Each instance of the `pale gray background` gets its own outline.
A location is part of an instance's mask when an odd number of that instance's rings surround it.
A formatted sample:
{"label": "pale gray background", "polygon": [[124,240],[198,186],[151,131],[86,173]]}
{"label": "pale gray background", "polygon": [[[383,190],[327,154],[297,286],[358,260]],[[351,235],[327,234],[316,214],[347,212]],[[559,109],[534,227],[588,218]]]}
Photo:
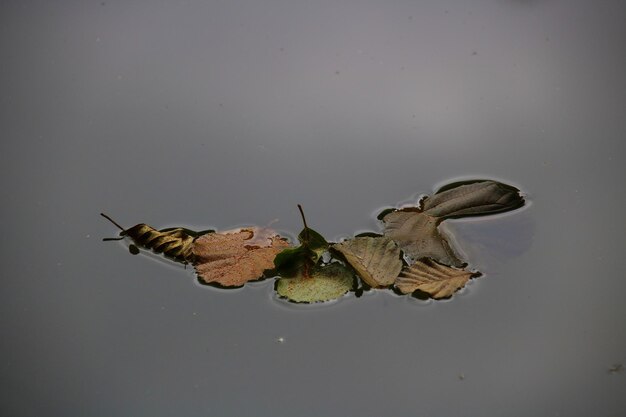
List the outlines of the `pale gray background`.
{"label": "pale gray background", "polygon": [[[0,413],[11,416],[618,416],[626,410],[626,373],[608,374],[611,365],[626,362],[624,243],[626,104],[626,7],[622,1],[521,0],[447,1],[5,1],[0,2],[0,81],[2,261],[0,312]],[[147,256],[131,257],[122,244],[100,242],[118,231],[97,214],[103,210],[123,224],[225,229],[242,224],[268,224],[293,234],[301,228],[296,203],[303,203],[311,225],[331,240],[378,227],[373,215],[381,208],[410,199],[448,181],[474,177],[494,178],[520,186],[533,204],[518,213],[448,225],[473,266],[486,274],[447,302],[427,302],[381,293],[346,299],[331,306],[297,307],[273,298],[271,280],[230,292],[197,285],[192,271]]]}

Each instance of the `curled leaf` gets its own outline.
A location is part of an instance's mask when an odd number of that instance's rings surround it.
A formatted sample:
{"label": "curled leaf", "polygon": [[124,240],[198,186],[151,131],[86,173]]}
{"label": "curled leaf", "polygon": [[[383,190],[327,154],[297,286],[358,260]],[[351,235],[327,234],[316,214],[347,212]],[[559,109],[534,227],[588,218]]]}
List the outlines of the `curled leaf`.
{"label": "curled leaf", "polygon": [[395,241],[412,262],[424,258],[431,258],[438,262],[448,265],[460,267],[464,264],[438,229],[439,224],[446,219],[493,214],[512,210],[523,206],[524,200],[517,188],[499,182],[488,180],[474,180],[454,183],[444,186],[435,195],[420,200],[421,207],[411,207],[398,210],[387,210],[378,216],[385,224],[384,234]]}
{"label": "curled leaf", "polygon": [[364,236],[350,239],[334,245],[331,247],[343,255],[348,263],[354,268],[366,284],[373,288],[380,287],[386,287],[392,285],[394,281],[402,269],[401,252],[397,245],[390,239],[383,237],[374,237]]}
{"label": "curled leaf", "polygon": [[339,263],[332,263],[325,266],[317,266],[310,271],[309,276],[305,276],[301,274],[292,278],[281,278],[277,280],[275,288],[279,296],[296,303],[310,303],[330,301],[341,297],[354,287],[354,275],[349,269]]}
{"label": "curled leaf", "polygon": [[273,261],[278,253],[290,245],[283,239],[274,233],[269,233],[265,230],[253,227],[230,232],[206,234],[197,239],[193,246],[193,252],[195,259],[195,268],[199,278],[207,284],[215,284],[225,287],[239,287],[250,281],[262,278],[265,270],[274,269]]}
{"label": "curled leaf", "polygon": [[495,214],[516,209],[524,205],[524,200],[517,188],[500,182],[489,180],[473,180],[453,183],[443,187],[434,195],[423,202],[423,211],[428,215],[442,219]]}
{"label": "curled leaf", "polygon": [[194,262],[194,257],[192,247],[195,240],[200,236],[213,232],[213,230],[208,230],[197,232],[184,228],[170,228],[158,230],[146,224],[142,223],[136,225],[126,230],[111,218],[102,212],[101,215],[117,226],[121,230],[119,238],[108,238],[104,240],[118,240],[128,236],[133,240],[134,244],[129,246],[129,250],[131,254],[138,254],[139,250],[137,246],[152,250],[157,253],[162,253],[167,257],[179,262],[190,263]]}
{"label": "curled leaf", "polygon": [[440,264],[430,259],[425,259],[403,269],[395,282],[395,287],[404,294],[414,293],[417,290],[427,293],[433,298],[437,299],[450,297],[459,289],[463,287],[471,277],[476,276],[481,274],[453,268]]}
{"label": "curled leaf", "polygon": [[188,234],[179,228],[162,231],[157,230],[145,224],[139,224],[126,230],[126,234],[132,238],[138,245],[151,249],[157,253],[163,253],[167,256],[181,262],[193,262],[192,244],[196,238]]}

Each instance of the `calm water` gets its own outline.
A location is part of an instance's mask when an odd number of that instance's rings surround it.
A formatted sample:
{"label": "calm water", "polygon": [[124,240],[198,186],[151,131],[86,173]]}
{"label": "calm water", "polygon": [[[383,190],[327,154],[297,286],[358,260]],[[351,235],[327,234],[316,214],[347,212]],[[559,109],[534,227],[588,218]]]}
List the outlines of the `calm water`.
{"label": "calm water", "polygon": [[[3,2],[0,8],[1,92],[0,97],[3,245],[0,315],[0,414],[15,416],[249,416],[617,416],[626,409],[626,372],[608,373],[612,365],[626,363],[624,245],[626,60],[624,50],[626,7],[618,1],[292,2],[107,2]],[[532,203],[523,210],[502,216],[454,222],[446,225],[472,265],[486,274],[447,302],[427,302],[380,292],[326,306],[297,307],[273,298],[271,280],[228,291],[198,285],[191,270],[146,256],[131,257],[122,244],[100,241],[118,232],[98,214],[103,211],[128,227],[143,221],[156,227],[227,228],[244,224],[268,225],[296,234],[301,227],[296,203],[304,205],[310,225],[332,240],[379,227],[373,216],[382,208],[429,193],[444,182],[469,177],[494,178],[520,187]]]}

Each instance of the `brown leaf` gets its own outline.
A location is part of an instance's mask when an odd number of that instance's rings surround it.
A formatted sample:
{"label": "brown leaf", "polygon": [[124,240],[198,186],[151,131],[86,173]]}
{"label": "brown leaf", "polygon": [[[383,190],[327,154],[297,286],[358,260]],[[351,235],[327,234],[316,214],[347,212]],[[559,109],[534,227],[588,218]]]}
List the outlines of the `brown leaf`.
{"label": "brown leaf", "polygon": [[449,184],[440,189],[433,196],[423,200],[423,211],[427,214],[442,219],[489,215],[513,210],[523,206],[525,202],[518,189],[514,187],[500,182],[489,180],[471,180]]}
{"label": "brown leaf", "polygon": [[395,287],[403,293],[408,294],[418,290],[425,292],[435,299],[450,297],[459,289],[463,287],[472,276],[476,276],[481,274],[457,269],[442,265],[430,259],[416,262],[412,266],[404,268],[395,282]]}
{"label": "brown leaf", "polygon": [[514,210],[524,205],[524,199],[517,188],[493,180],[470,180],[448,184],[437,191],[433,196],[424,198],[420,202],[420,207],[412,207],[384,212],[382,219],[385,224],[385,235],[395,241],[412,262],[424,258],[431,258],[438,262],[448,265],[459,267],[464,264],[459,258],[446,239],[438,230],[438,225],[446,219],[488,215]]}
{"label": "brown leaf", "polygon": [[126,237],[130,237],[134,243],[129,246],[130,253],[137,255],[139,252],[138,246],[143,248],[150,249],[157,253],[162,253],[173,260],[185,263],[193,263],[193,255],[192,246],[197,237],[207,233],[212,233],[214,230],[206,230],[198,232],[179,227],[157,230],[147,224],[141,223],[134,226],[128,229],[124,228],[106,214],[101,213],[101,215],[115,225],[121,230],[119,238],[106,238],[102,240],[120,240]]}
{"label": "brown leaf", "polygon": [[347,261],[357,272],[366,284],[373,288],[391,286],[398,275],[402,267],[402,262],[400,258],[401,252],[397,245],[390,239],[383,237],[356,237],[331,246],[342,254],[343,254]]}
{"label": "brown leaf", "polygon": [[194,242],[193,251],[195,258],[195,267],[199,278],[208,284],[217,284],[224,287],[239,287],[250,281],[262,278],[264,271],[275,268],[273,262],[276,255],[290,245],[274,232],[254,227],[234,231],[219,233],[213,233],[201,236]]}
{"label": "brown leaf", "polygon": [[450,246],[445,237],[439,232],[438,227],[441,220],[414,209],[392,211],[387,214],[382,219],[385,224],[384,235],[396,242],[410,260],[414,261],[424,258],[432,258],[439,262],[449,265],[461,267],[464,263],[457,256]]}

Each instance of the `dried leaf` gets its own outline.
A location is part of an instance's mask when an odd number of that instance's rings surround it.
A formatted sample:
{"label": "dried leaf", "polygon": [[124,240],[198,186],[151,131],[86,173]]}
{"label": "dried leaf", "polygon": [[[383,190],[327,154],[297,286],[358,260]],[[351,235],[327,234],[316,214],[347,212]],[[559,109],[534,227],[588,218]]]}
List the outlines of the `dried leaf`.
{"label": "dried leaf", "polygon": [[438,230],[438,226],[441,221],[422,212],[411,209],[405,209],[390,212],[383,217],[383,221],[385,225],[384,235],[396,242],[403,251],[407,258],[412,262],[422,258],[432,258],[444,264],[455,266],[461,266],[465,263],[458,258],[446,239]]}
{"label": "dried leaf", "polygon": [[422,207],[411,207],[398,210],[387,210],[379,216],[385,224],[385,235],[395,241],[412,262],[423,258],[431,258],[443,264],[459,267],[465,264],[458,257],[446,239],[438,230],[439,224],[446,219],[482,215],[488,215],[512,210],[523,206],[524,200],[517,188],[499,182],[488,180],[475,180],[449,184],[438,190],[436,194],[421,201]]}
{"label": "dried leaf", "polygon": [[194,242],[198,237],[208,233],[212,233],[214,230],[208,230],[197,232],[184,228],[170,228],[158,230],[144,223],[138,224],[126,230],[111,218],[102,212],[101,215],[121,229],[120,238],[107,238],[103,240],[118,240],[129,236],[137,246],[133,245],[129,246],[130,253],[135,255],[139,253],[138,246],[148,249],[152,249],[155,253],[162,253],[167,257],[179,262],[188,263],[192,263],[194,259],[192,248]]}
{"label": "dried leaf", "polygon": [[152,249],[155,253],[163,253],[167,256],[181,262],[193,262],[192,247],[195,237],[188,234],[180,228],[163,231],[159,231],[145,224],[139,224],[126,230],[127,235],[131,237],[136,243],[144,247]]}
{"label": "dried leaf", "polygon": [[366,284],[373,288],[380,287],[386,287],[392,285],[402,268],[401,252],[397,245],[390,239],[383,237],[356,237],[331,246],[331,247],[341,253],[349,264],[354,268]]}
{"label": "dried leaf", "polygon": [[[128,248],[133,255],[139,252],[138,247],[150,249],[181,262],[194,264],[200,280],[206,283],[226,287],[239,287],[249,281],[262,278],[268,269],[276,269],[282,277],[276,281],[275,288],[279,295],[295,302],[318,302],[336,299],[352,289],[357,295],[367,287],[386,287],[393,284],[397,290],[406,293],[422,291],[435,298],[449,297],[476,274],[455,268],[463,264],[437,226],[446,219],[500,213],[524,206],[524,199],[517,188],[491,180],[476,180],[452,183],[443,187],[432,196],[423,198],[416,207],[386,209],[378,217],[385,225],[383,236],[368,233],[332,246],[331,255],[342,256],[352,268],[337,262],[320,266],[322,257],[327,255],[330,245],[321,235],[308,227],[302,208],[298,205],[305,228],[298,236],[299,246],[291,248],[288,242],[269,229],[249,228],[219,233],[211,231],[196,232],[182,228],[157,230],[143,223],[126,230],[106,215],[101,214],[121,229],[120,237],[103,240],[119,240],[129,236],[134,242]],[[354,270],[360,275],[366,285],[355,290],[356,278]],[[402,268],[401,252],[413,266]]]}
{"label": "dried leaf", "polygon": [[524,205],[524,200],[517,188],[506,184],[490,180],[473,180],[448,184],[437,191],[435,195],[424,200],[423,205],[423,210],[425,214],[442,219],[466,217],[470,216],[487,215],[514,210]]}
{"label": "dried leaf", "polygon": [[333,263],[322,267],[316,266],[310,273],[308,277],[301,274],[293,278],[281,278],[277,280],[275,289],[278,295],[291,301],[297,303],[311,303],[328,301],[340,298],[354,287],[354,275],[349,269],[339,263]]}
{"label": "dried leaf", "polygon": [[273,261],[276,255],[290,244],[276,234],[265,229],[253,228],[247,228],[229,232],[207,234],[197,239],[193,246],[196,272],[201,280],[208,284],[215,284],[225,287],[239,287],[250,281],[263,277],[264,271],[274,268]]}
{"label": "dried leaf", "polygon": [[463,287],[472,276],[477,276],[477,273],[457,269],[442,265],[430,259],[426,259],[415,263],[409,267],[404,268],[395,282],[395,287],[403,293],[406,294],[412,293],[417,290],[427,293],[433,298],[438,299],[452,296],[457,290]]}

